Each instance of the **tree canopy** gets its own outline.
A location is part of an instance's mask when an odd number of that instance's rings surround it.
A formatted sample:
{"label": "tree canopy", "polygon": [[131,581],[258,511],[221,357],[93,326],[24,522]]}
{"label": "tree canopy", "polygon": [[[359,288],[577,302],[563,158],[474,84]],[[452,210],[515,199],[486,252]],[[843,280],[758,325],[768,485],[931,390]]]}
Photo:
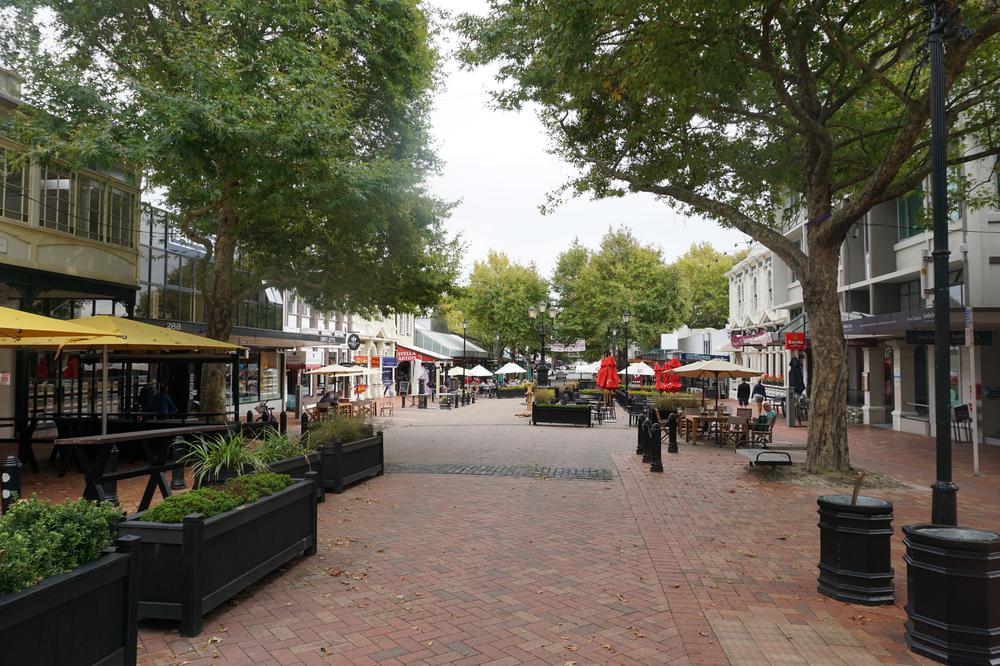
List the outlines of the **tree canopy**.
{"label": "tree canopy", "polygon": [[[920,186],[930,170],[930,88],[925,43],[929,25],[925,3],[882,0],[546,0],[491,0],[487,16],[463,16],[457,25],[465,37],[464,57],[470,65],[499,65],[497,104],[508,109],[537,104],[558,152],[579,170],[566,189],[605,198],[639,190],[662,197],[668,204],[704,215],[743,231],[775,252],[798,276],[812,331],[811,423],[806,463],[810,471],[850,469],[846,433],[846,386],[843,330],[837,293],[840,246],[849,230],[876,205],[891,202]],[[947,120],[952,144],[948,162],[955,167],[1000,153],[1000,139],[995,131],[1000,107],[1000,4],[978,0],[937,0],[945,20]],[[994,188],[956,173],[953,194],[979,204],[998,201]]]}
{"label": "tree canopy", "polygon": [[657,346],[660,334],[671,330],[682,323],[683,300],[677,271],[664,263],[661,253],[658,249],[643,244],[625,228],[606,232],[597,251],[590,251],[576,242],[559,257],[553,279],[553,289],[558,296],[559,315],[556,321],[556,332],[560,339],[570,341],[582,338],[587,342],[588,356],[598,356],[611,346],[611,328],[619,331],[617,342],[619,346],[624,342],[622,316],[626,310],[632,315],[629,327],[629,340],[647,348]]}
{"label": "tree canopy", "polygon": [[673,265],[677,271],[680,282],[680,290],[684,297],[683,322],[692,328],[726,328],[729,312],[729,292],[727,272],[745,255],[745,251],[734,255],[718,252],[708,243],[694,243],[686,253],[677,259]]}
{"label": "tree canopy", "polygon": [[453,299],[446,303],[447,319],[451,330],[461,330],[459,324],[464,317],[468,322],[468,334],[488,348],[497,346],[495,341],[500,337],[499,348],[509,347],[513,349],[537,348],[539,339],[527,312],[529,307],[549,300],[548,284],[533,264],[523,265],[512,261],[506,254],[491,251],[484,260],[476,261],[470,275],[469,284]]}

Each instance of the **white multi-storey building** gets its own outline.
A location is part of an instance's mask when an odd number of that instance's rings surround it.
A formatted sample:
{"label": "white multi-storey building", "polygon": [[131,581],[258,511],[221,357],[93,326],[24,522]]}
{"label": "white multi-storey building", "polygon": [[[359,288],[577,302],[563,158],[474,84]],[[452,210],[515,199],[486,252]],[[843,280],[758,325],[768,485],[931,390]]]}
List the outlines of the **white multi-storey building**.
{"label": "white multi-storey building", "polygon": [[[866,423],[891,425],[892,429],[934,435],[933,299],[932,236],[922,211],[929,210],[928,188],[923,187],[900,199],[876,206],[856,225],[842,247],[838,282],[847,341],[847,377],[849,412],[854,420]],[[1000,211],[996,208],[954,211],[949,225],[950,261],[949,290],[952,315],[951,403],[975,407],[980,435],[987,441],[1000,444]],[[748,256],[730,271],[730,315],[728,324],[735,360],[764,374],[784,377],[791,353],[785,350],[785,333],[798,332],[809,334],[808,317],[803,314],[802,290],[795,274],[777,255],[757,245]],[[964,176],[989,188],[1000,188],[993,162],[979,161],[964,165]],[[785,227],[785,236],[806,246],[807,226],[801,214]],[[963,329],[967,307],[970,311],[974,327],[974,345],[967,345]],[[810,365],[808,348],[805,353],[807,383]]]}

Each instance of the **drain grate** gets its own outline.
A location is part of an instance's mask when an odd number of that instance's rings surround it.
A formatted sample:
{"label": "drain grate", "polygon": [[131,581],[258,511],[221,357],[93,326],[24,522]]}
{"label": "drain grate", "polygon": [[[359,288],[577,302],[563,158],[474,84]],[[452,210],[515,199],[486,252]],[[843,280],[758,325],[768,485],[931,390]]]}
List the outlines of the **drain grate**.
{"label": "drain grate", "polygon": [[393,474],[441,474],[508,477],[543,478],[547,479],[611,481],[615,479],[615,474],[611,469],[601,468],[574,468],[539,466],[474,465],[452,464],[386,464],[386,472]]}

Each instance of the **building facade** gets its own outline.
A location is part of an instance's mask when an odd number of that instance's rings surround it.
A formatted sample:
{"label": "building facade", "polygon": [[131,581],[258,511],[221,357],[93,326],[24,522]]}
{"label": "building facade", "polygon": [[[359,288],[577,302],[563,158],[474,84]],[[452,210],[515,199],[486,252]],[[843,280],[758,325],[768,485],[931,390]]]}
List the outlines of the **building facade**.
{"label": "building facade", "polygon": [[[929,227],[929,187],[920,187],[908,196],[874,207],[854,228],[842,247],[838,280],[847,345],[846,356],[849,415],[852,420],[927,435],[935,434],[932,237]],[[1000,211],[994,208],[964,209],[953,209],[949,223],[950,264],[948,289],[952,323],[950,400],[953,406],[968,405],[978,416],[977,428],[983,441],[1000,444],[1000,288]],[[729,327],[735,360],[783,383],[791,353],[802,353],[806,358],[806,381],[809,374],[809,321],[803,311],[802,288],[794,272],[771,251],[758,246],[730,271],[730,308]],[[967,163],[960,175],[996,194],[1000,185],[992,159]],[[805,248],[808,228],[801,213],[785,223],[784,234]],[[785,349],[787,333],[804,333],[806,350],[793,352]],[[971,320],[970,336],[964,330],[967,320]]]}

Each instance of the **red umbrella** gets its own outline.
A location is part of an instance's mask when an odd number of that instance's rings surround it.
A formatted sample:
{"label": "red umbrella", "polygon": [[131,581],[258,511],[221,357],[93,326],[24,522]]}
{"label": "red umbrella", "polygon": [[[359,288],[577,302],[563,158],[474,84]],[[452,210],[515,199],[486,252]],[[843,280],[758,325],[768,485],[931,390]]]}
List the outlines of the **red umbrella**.
{"label": "red umbrella", "polygon": [[614,356],[608,356],[608,361],[606,381],[604,388],[610,391],[618,388],[621,382],[617,369],[617,368]]}
{"label": "red umbrella", "polygon": [[662,377],[665,391],[674,392],[679,391],[682,387],[681,381],[671,370],[675,369],[681,366],[681,362],[676,358],[671,358],[664,364]]}
{"label": "red umbrella", "polygon": [[656,362],[653,367],[655,375],[655,389],[658,391],[663,391],[667,390],[664,374],[665,368],[660,362]]}

